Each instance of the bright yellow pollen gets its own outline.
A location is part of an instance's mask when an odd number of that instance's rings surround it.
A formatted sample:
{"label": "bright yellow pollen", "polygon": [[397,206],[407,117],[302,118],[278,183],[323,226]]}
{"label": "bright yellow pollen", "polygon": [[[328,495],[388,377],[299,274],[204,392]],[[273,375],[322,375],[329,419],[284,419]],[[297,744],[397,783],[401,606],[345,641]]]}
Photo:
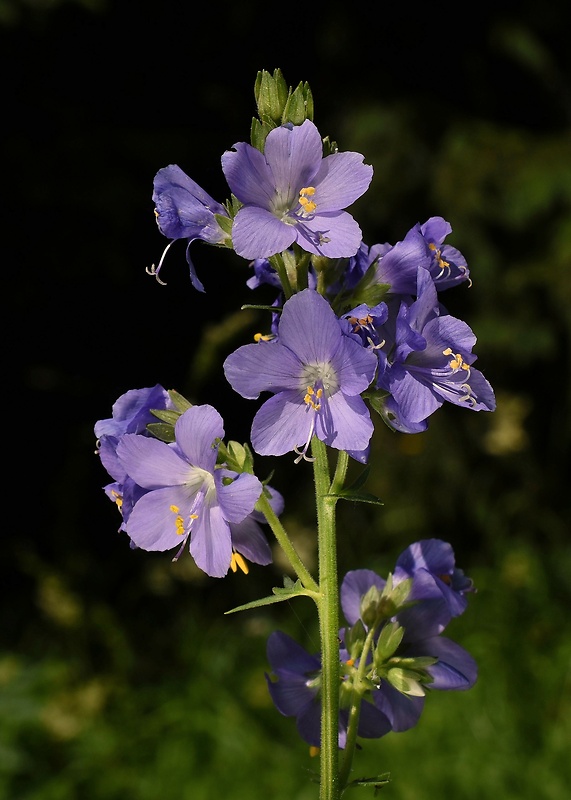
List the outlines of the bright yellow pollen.
{"label": "bright yellow pollen", "polygon": [[[308,386],[306,395],[304,397],[304,402],[318,412],[321,406],[320,402],[318,402],[321,398],[323,394],[323,389],[319,388],[316,392],[312,386]],[[312,399],[315,395],[316,400]]]}
{"label": "bright yellow pollen", "polygon": [[300,189],[299,196],[299,202],[302,207],[304,212],[311,213],[315,211],[316,207],[316,203],[311,200],[308,200],[308,197],[312,197],[316,191],[314,187],[305,187]]}
{"label": "bright yellow pollen", "polygon": [[449,347],[443,351],[443,355],[449,356],[450,355],[455,356],[450,360],[449,365],[453,370],[462,369],[470,373],[470,368],[468,364],[465,363],[461,354],[454,354],[451,348]]}
{"label": "bright yellow pollen", "polygon": [[270,341],[273,337],[271,334],[265,335],[261,333],[256,333],[253,338],[255,342],[266,341]]}
{"label": "bright yellow pollen", "polygon": [[118,508],[118,509],[122,509],[123,500],[122,496],[118,493],[116,491],[112,491],[111,493]]}
{"label": "bright yellow pollen", "polygon": [[239,567],[244,574],[248,574],[249,570],[248,564],[240,553],[234,552],[232,554],[230,565],[231,570],[235,573]]}
{"label": "bright yellow pollen", "polygon": [[355,662],[353,658],[351,658],[346,661],[346,665],[350,667],[353,666]]}
{"label": "bright yellow pollen", "polygon": [[[183,517],[180,515],[180,511],[179,507],[173,504],[169,508],[170,511],[177,515],[175,521],[176,531],[177,535],[181,536],[185,535],[186,531],[185,530]],[[199,518],[197,514],[191,514],[190,517],[191,520]]]}

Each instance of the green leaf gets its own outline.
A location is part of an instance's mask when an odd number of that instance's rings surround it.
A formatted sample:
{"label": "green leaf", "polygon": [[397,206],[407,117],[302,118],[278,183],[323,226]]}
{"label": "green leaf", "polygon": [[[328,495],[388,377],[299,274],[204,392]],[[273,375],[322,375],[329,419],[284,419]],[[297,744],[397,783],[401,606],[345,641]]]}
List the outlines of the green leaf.
{"label": "green leaf", "polygon": [[275,587],[272,589],[273,595],[250,602],[225,612],[225,614],[230,614],[239,611],[243,611],[284,601],[296,596],[302,596],[315,597],[315,593],[305,589],[299,580],[292,584],[290,579],[285,579],[284,583],[288,580],[292,585],[281,587]]}
{"label": "green leaf", "polygon": [[386,772],[378,776],[372,777],[365,777],[352,780],[347,785],[347,789],[351,787],[362,786],[378,790],[389,783],[390,783],[390,773]]}
{"label": "green leaf", "polygon": [[325,496],[356,502],[360,502],[382,506],[384,505],[383,501],[371,493],[362,493],[356,492],[351,489],[346,489],[335,493],[331,493]]}

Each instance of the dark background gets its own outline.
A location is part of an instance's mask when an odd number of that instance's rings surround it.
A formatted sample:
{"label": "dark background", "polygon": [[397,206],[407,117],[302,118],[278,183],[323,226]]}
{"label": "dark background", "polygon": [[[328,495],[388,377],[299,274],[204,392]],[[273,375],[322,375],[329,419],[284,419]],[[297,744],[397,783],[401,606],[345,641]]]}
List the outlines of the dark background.
{"label": "dark background", "polygon": [[[237,310],[242,303],[261,301],[245,286],[249,268],[230,252],[194,243],[192,257],[207,294],[198,294],[190,286],[182,242],[172,246],[162,272],[166,287],[144,273],[168,244],[155,225],[151,196],[154,173],[175,162],[221,203],[228,198],[219,156],[237,141],[248,141],[257,71],[281,68],[289,86],[307,80],[315,97],[315,123],[344,150],[358,150],[375,169],[371,190],[353,206],[367,242],[397,242],[414,223],[442,214],[454,228],[448,241],[465,253],[474,285],[451,290],[445,299],[451,313],[467,320],[478,336],[478,364],[496,389],[499,409],[491,416],[448,407],[435,414],[427,434],[395,438],[378,420],[369,487],[386,501],[382,511],[350,506],[340,511],[340,569],[370,566],[386,574],[400,551],[416,538],[438,536],[452,542],[462,566],[481,577],[480,605],[467,636],[483,659],[494,651],[493,675],[516,675],[498,690],[511,715],[519,696],[547,672],[534,658],[541,651],[552,672],[535,704],[552,712],[532,729],[554,733],[563,717],[569,634],[561,635],[569,610],[569,358],[571,283],[570,14],[567,2],[499,2],[470,9],[332,2],[327,4],[59,2],[0,3],[3,116],[3,258],[7,512],[2,539],[2,624],[0,673],[6,740],[0,751],[0,775],[6,800],[84,797],[149,796],[128,770],[154,772],[141,741],[115,763],[118,724],[137,742],[140,706],[153,713],[192,679],[208,696],[215,679],[227,683],[231,661],[218,660],[221,638],[242,655],[247,637],[251,667],[263,693],[264,637],[277,623],[316,642],[312,609],[283,607],[249,621],[221,616],[226,609],[262,595],[281,582],[282,564],[218,581],[201,576],[188,559],[171,566],[169,555],[132,552],[118,528],[117,512],[101,490],[108,479],[94,453],[93,425],[125,390],[159,383],[221,410],[229,437],[245,442],[256,405],[236,397],[221,378],[223,357],[265,322]],[[285,521],[312,558],[312,475],[306,466],[260,459],[260,478],[275,469],[273,484],[286,495]],[[276,716],[253,689],[256,699],[243,698],[250,719],[262,717],[260,738],[293,736],[293,724]],[[486,785],[458,777],[462,797],[487,797],[507,780],[500,767]],[[532,796],[542,769],[519,784],[519,797]],[[491,757],[493,741],[480,734],[480,758]],[[200,726],[173,735],[200,741]],[[118,776],[117,785],[101,782],[100,769]],[[511,732],[522,722],[514,711]]]}

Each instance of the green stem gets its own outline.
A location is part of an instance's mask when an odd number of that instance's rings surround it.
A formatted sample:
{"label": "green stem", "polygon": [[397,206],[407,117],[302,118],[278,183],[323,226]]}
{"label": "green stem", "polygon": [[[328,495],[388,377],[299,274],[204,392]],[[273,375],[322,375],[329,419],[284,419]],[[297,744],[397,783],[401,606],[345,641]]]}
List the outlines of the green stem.
{"label": "green stem", "polygon": [[336,498],[330,496],[330,477],[326,445],[314,436],[312,442],[318,530],[318,552],[320,599],[318,604],[321,648],[322,672],[321,699],[322,703],[321,742],[320,800],[340,800],[338,731],[340,670],[338,636],[339,626],[339,596],[337,566],[335,511]]}
{"label": "green stem", "polygon": [[270,502],[263,491],[255,507],[263,513],[277,540],[289,561],[297,576],[301,581],[305,589],[318,593],[320,588],[305,566],[288,536],[281,522],[271,506]]}
{"label": "green stem", "polygon": [[339,776],[341,791],[346,787],[350,774],[357,741],[358,726],[362,699],[362,694],[359,690],[363,683],[367,667],[367,661],[368,653],[373,641],[376,629],[373,625],[368,633],[360,657],[359,665],[354,682],[354,688],[348,722],[346,744],[344,752],[343,761]]}
{"label": "green stem", "polygon": [[284,260],[281,254],[276,254],[268,259],[269,261],[276,271],[280,280],[284,294],[285,300],[289,299],[294,293],[286,267]]}

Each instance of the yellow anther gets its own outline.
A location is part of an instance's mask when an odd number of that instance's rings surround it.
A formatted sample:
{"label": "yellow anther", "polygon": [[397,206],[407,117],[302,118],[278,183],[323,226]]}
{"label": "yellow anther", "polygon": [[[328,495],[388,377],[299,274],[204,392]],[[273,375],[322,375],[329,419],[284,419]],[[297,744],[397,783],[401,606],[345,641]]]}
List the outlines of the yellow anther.
{"label": "yellow anther", "polygon": [[235,573],[239,567],[243,573],[248,575],[249,568],[247,563],[241,554],[234,551],[232,554],[230,565],[231,570]]}
{"label": "yellow anther", "polygon": [[[308,386],[305,394],[304,399],[305,404],[312,407],[316,411],[320,409],[321,405],[317,400],[321,398],[323,394],[323,389],[319,388],[316,392],[312,386]],[[313,399],[313,396],[315,396],[316,400]]]}
{"label": "yellow anther", "polygon": [[304,212],[309,213],[313,213],[317,207],[315,202],[308,200],[308,197],[312,197],[316,191],[314,187],[305,187],[300,189],[299,196],[299,202],[302,207]]}
{"label": "yellow anther", "polygon": [[462,355],[457,353],[455,355],[450,347],[449,347],[443,351],[443,355],[447,356],[452,355],[453,357],[449,362],[449,366],[454,370],[463,369],[468,372],[470,372],[470,366],[464,362]]}
{"label": "yellow anther", "polygon": [[180,511],[179,507],[175,505],[171,505],[169,510],[177,515]]}
{"label": "yellow anther", "polygon": [[273,335],[269,334],[265,335],[261,333],[256,333],[253,338],[255,342],[266,341],[270,341],[273,337]]}
{"label": "yellow anther", "polygon": [[354,666],[355,661],[354,660],[352,657],[345,662],[347,666],[351,667]]}
{"label": "yellow anther", "polygon": [[122,495],[121,495],[117,492],[113,490],[112,489],[111,493],[118,508],[119,509],[123,508],[122,507],[123,501]]}
{"label": "yellow anther", "polygon": [[320,752],[320,748],[315,746],[310,746],[309,751],[309,753],[310,757],[314,757],[318,756]]}

